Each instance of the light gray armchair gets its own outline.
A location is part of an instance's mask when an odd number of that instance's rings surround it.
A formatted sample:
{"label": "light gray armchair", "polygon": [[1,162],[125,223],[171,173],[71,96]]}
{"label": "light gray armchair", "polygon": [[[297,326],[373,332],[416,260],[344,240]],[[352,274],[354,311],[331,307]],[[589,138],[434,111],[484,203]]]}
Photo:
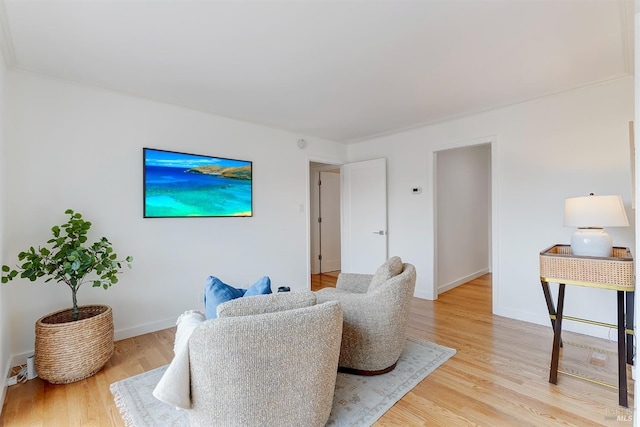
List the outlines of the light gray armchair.
{"label": "light gray armchair", "polygon": [[344,319],[339,364],[340,371],[365,375],[375,375],[385,373],[394,369],[405,345],[408,317],[415,287],[416,271],[413,265],[401,261],[399,257],[392,257],[373,275],[340,273],[335,288],[325,288],[316,292],[317,302],[340,301]]}
{"label": "light gray armchair", "polygon": [[292,292],[241,298],[221,304],[217,309],[218,318],[203,323],[194,330],[189,340],[189,354],[192,408],[189,412],[190,424],[195,426],[324,426],[330,414],[335,386],[343,319],[340,305],[335,302],[315,305],[315,296],[310,292]]}

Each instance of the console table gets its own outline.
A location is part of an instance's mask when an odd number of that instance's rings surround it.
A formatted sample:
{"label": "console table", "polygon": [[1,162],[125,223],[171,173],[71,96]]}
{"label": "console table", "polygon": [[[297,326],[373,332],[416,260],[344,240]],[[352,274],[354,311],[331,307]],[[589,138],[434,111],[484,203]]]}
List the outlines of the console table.
{"label": "console table", "polygon": [[[635,277],[633,259],[628,248],[614,247],[611,257],[597,257],[573,256],[569,245],[555,245],[540,252],[540,278],[554,334],[549,382],[557,385],[558,372],[567,373],[558,370],[560,346],[562,346],[561,331],[563,319],[597,325],[617,329],[618,347],[618,378],[619,404],[628,408],[626,363],[633,364],[633,324]],[[617,291],[617,325],[563,315],[565,285],[571,285],[612,290]],[[549,288],[549,283],[558,283],[559,285],[556,310]],[[592,379],[572,374],[583,379],[602,384]]]}

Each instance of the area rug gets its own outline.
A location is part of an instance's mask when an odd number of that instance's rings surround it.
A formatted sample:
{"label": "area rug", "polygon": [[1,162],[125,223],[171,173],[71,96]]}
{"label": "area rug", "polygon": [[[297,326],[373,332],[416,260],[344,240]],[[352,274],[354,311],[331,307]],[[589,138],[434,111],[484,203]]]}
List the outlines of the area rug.
{"label": "area rug", "polygon": [[[615,387],[618,380],[618,369],[617,344],[615,341],[611,342],[601,339],[597,341],[593,339],[582,339],[577,333],[574,337],[570,337],[563,330],[563,346],[561,350],[559,364],[559,369],[564,372],[571,374],[585,377],[597,382],[611,385]],[[573,338],[578,335],[578,339]]]}
{"label": "area rug", "polygon": [[[332,410],[327,426],[370,426],[407,393],[443,363],[455,354],[455,350],[422,340],[408,338],[405,348],[394,370],[384,375],[367,377],[338,373]],[[110,388],[119,411],[127,427],[153,427],[160,426],[185,427],[189,425],[188,415],[186,411],[177,409],[154,398],[152,392],[167,367],[165,366],[113,383]]]}

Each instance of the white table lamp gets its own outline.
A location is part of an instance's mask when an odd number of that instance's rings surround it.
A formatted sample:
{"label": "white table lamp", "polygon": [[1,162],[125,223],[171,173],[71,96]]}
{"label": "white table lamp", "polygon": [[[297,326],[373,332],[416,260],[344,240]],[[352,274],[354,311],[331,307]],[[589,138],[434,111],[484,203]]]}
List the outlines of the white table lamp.
{"label": "white table lamp", "polygon": [[622,200],[620,195],[610,195],[596,196],[592,193],[588,196],[567,198],[565,202],[564,217],[564,226],[578,228],[571,238],[571,244],[572,254],[580,256],[610,257],[612,253],[612,240],[609,234],[604,231],[602,227],[617,227],[629,225]]}

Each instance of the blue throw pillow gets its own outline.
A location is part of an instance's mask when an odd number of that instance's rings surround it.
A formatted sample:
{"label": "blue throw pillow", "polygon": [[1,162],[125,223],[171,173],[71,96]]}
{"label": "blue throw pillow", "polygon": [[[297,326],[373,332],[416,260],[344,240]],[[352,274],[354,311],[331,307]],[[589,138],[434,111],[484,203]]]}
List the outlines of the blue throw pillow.
{"label": "blue throw pillow", "polygon": [[223,282],[215,276],[209,276],[206,281],[204,295],[205,314],[207,319],[213,319],[217,318],[217,306],[222,303],[244,296],[267,294],[271,293],[270,282],[269,277],[265,276],[260,279],[248,289],[236,288]]}
{"label": "blue throw pillow", "polygon": [[213,276],[209,276],[206,281],[204,295],[205,314],[207,319],[215,319],[217,316],[216,310],[218,305],[224,302],[244,296],[245,289],[237,289],[224,283],[218,278]]}
{"label": "blue throw pillow", "polygon": [[257,295],[268,294],[272,293],[271,289],[271,285],[270,278],[265,276],[260,278],[257,282],[247,289],[243,296],[252,296]]}

